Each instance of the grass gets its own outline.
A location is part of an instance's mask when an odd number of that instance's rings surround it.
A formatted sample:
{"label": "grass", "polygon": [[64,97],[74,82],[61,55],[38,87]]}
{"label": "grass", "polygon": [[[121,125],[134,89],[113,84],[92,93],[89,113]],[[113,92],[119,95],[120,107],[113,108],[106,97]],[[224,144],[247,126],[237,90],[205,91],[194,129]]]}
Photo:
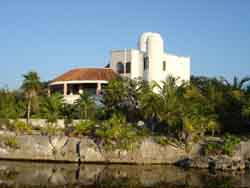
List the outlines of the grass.
{"label": "grass", "polygon": [[9,147],[9,148],[16,149],[20,149],[20,145],[19,145],[17,140],[15,136],[7,136],[2,138],[5,145]]}

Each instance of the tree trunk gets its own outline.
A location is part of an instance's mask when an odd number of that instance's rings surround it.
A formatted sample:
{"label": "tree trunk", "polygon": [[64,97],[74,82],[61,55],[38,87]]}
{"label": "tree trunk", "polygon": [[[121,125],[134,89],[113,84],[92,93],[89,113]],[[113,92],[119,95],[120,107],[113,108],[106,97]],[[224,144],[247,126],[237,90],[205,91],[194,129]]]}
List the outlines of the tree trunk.
{"label": "tree trunk", "polygon": [[87,109],[86,106],[84,112],[85,110],[85,119],[87,119]]}
{"label": "tree trunk", "polygon": [[31,99],[28,100],[27,113],[27,124],[31,123],[30,122],[30,118],[31,108]]}
{"label": "tree trunk", "polygon": [[150,120],[151,130],[153,134],[155,129],[155,124],[153,116],[152,118],[150,118],[149,122]]}

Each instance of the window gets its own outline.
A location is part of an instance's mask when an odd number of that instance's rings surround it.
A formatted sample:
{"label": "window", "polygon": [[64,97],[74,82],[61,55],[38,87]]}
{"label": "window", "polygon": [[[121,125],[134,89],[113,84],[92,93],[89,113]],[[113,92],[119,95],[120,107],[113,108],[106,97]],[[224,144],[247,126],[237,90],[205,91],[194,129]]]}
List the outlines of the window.
{"label": "window", "polygon": [[126,65],[126,73],[131,73],[131,62],[127,62]]}
{"label": "window", "polygon": [[149,67],[149,62],[148,57],[144,57],[144,70],[148,69]]}
{"label": "window", "polygon": [[124,67],[123,63],[119,62],[117,64],[117,71],[119,74],[123,74],[124,72]]}
{"label": "window", "polygon": [[166,61],[163,61],[163,71],[167,70],[166,69]]}

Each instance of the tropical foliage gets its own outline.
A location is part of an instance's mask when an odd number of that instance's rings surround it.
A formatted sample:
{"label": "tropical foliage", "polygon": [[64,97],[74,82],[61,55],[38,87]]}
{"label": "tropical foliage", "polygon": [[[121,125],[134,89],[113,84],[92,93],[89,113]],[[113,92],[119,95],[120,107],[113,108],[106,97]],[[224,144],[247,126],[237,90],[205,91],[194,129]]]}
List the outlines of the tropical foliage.
{"label": "tropical foliage", "polygon": [[25,75],[23,75],[24,78],[23,82],[22,87],[21,87],[25,95],[25,97],[27,100],[27,122],[28,124],[30,119],[32,107],[32,100],[34,100],[38,93],[41,87],[41,84],[40,79],[37,73],[32,71],[30,72],[29,72]]}
{"label": "tropical foliage", "polygon": [[60,116],[61,118],[61,112],[63,108],[63,98],[59,93],[58,95],[57,93],[50,96],[44,98],[44,101],[41,108],[41,112],[43,116],[44,117],[46,118],[48,123],[52,124],[56,124]]}
{"label": "tropical foliage", "polygon": [[76,124],[75,123],[73,134],[76,135],[92,135],[94,130],[95,130],[95,122],[91,120],[83,120],[81,121]]}
{"label": "tropical foliage", "polygon": [[80,98],[75,102],[75,105],[78,110],[79,114],[79,118],[82,119],[86,119],[90,118],[91,114],[92,115],[94,114],[90,112],[92,112],[96,109],[94,109],[95,107],[95,103],[91,96],[88,92],[82,92],[84,93],[80,94]]}
{"label": "tropical foliage", "polygon": [[[161,143],[167,143],[171,140],[177,140],[182,143],[188,143],[196,140],[206,135],[223,135],[228,132],[232,134],[246,134],[250,129],[250,77],[245,77],[241,79],[235,77],[232,83],[223,78],[213,78],[192,76],[190,83],[184,83],[175,78],[170,77],[161,83],[148,82],[138,79],[119,78],[111,81],[104,89],[101,98],[101,105],[97,105],[95,99],[86,92],[83,92],[78,100],[73,104],[65,104],[63,100],[63,96],[56,93],[48,97],[46,89],[48,82],[41,82],[39,76],[36,72],[29,72],[24,75],[24,79],[20,90],[12,91],[5,89],[0,89],[0,119],[10,119],[27,118],[27,124],[17,123],[20,133],[29,129],[30,118],[40,118],[47,119],[49,127],[44,129],[45,134],[54,134],[58,129],[51,126],[57,124],[57,119],[64,119],[67,126],[70,127],[69,131],[74,135],[81,135],[93,137],[101,144],[112,146],[121,146],[126,147],[130,145],[130,141],[135,141],[145,132],[149,135],[159,136]],[[73,120],[76,119],[81,121],[74,126]],[[143,122],[143,125],[138,126],[138,122]]]}
{"label": "tropical foliage", "polygon": [[102,143],[101,144],[107,147],[105,148],[108,149],[112,149],[116,148],[131,149],[133,148],[133,143],[135,143],[138,139],[139,141],[139,135],[138,131],[135,126],[132,126],[132,124],[127,123],[125,116],[121,114],[113,114],[111,118],[103,122],[101,126],[97,129],[96,128],[95,136],[100,139]]}
{"label": "tropical foliage", "polygon": [[204,149],[205,155],[215,155],[222,154],[229,155],[229,156],[233,155],[233,153],[236,147],[240,142],[240,138],[237,137],[229,134],[228,133],[223,136],[222,141],[216,141],[208,142],[208,143]]}

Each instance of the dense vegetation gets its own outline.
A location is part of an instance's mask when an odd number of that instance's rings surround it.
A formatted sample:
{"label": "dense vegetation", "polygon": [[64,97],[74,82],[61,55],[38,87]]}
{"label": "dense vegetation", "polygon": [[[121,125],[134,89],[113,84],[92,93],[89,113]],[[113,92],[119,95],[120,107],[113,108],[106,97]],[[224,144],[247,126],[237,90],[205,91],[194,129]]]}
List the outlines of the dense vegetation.
{"label": "dense vegetation", "polygon": [[[0,90],[0,118],[3,124],[8,124],[7,128],[29,133],[31,132],[30,118],[42,118],[47,119],[47,126],[41,129],[42,134],[56,134],[57,131],[64,131],[65,134],[78,136],[83,135],[89,136],[93,138],[98,142],[112,146],[118,145],[127,148],[133,140],[133,142],[146,135],[153,135],[163,137],[163,139],[157,141],[164,143],[171,139],[184,143],[197,140],[205,135],[224,135],[224,133],[243,134],[247,133],[250,129],[250,78],[247,77],[240,80],[235,77],[233,83],[230,83],[226,80],[222,78],[192,77],[190,83],[182,83],[177,79],[170,77],[160,84],[154,83],[149,83],[139,79],[135,80],[120,78],[109,82],[103,93],[98,105],[92,96],[85,91],[81,96],[73,105],[64,104],[63,97],[58,93],[47,96],[47,82],[41,82],[37,72],[28,72],[24,77],[22,86],[19,90],[13,91],[4,88]],[[17,119],[20,118],[26,118],[28,122],[23,124],[18,121],[11,125],[5,122],[9,119]],[[58,119],[64,119],[66,126],[64,130],[58,129],[56,126]],[[82,120],[72,127],[73,119]]]}

